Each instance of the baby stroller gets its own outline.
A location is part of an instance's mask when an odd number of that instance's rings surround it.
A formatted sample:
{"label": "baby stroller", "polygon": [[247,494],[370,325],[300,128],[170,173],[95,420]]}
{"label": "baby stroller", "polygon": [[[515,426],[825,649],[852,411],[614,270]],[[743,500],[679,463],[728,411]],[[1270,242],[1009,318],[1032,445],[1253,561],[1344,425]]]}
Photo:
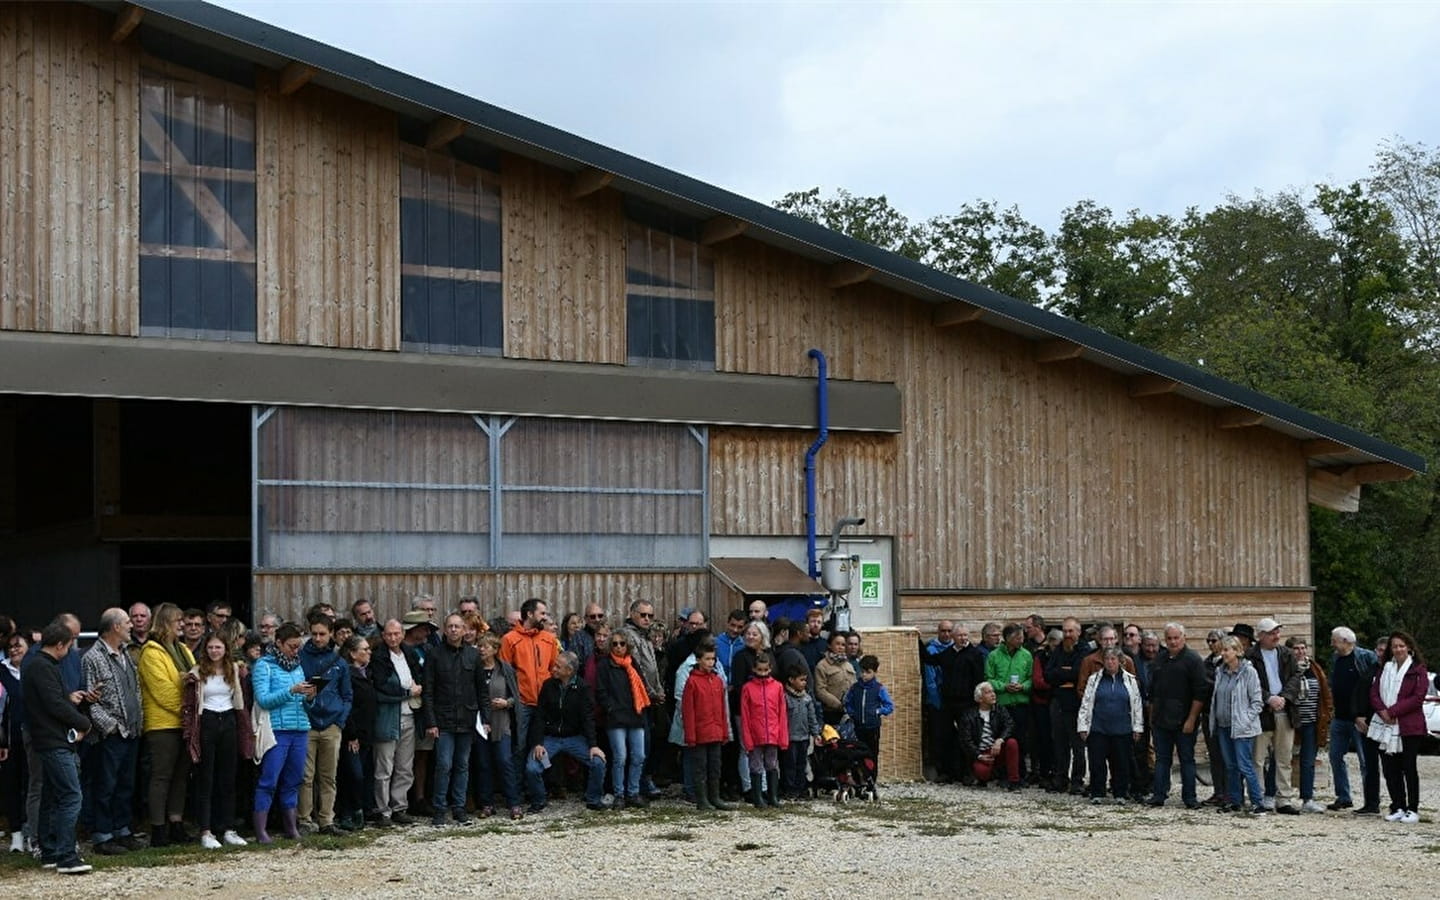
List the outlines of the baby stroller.
{"label": "baby stroller", "polygon": [[875,778],[876,760],[870,747],[856,738],[853,726],[848,718],[841,721],[839,727],[825,726],[821,734],[822,744],[817,750],[813,760],[815,796],[828,793],[833,800],[842,804],[854,799],[878,802]]}

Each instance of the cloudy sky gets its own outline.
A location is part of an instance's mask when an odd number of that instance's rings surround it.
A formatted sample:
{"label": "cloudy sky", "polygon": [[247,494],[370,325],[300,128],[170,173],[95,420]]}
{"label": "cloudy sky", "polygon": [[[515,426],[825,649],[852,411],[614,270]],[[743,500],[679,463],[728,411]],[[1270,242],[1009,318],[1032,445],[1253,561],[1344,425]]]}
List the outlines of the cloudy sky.
{"label": "cloudy sky", "polygon": [[645,3],[315,2],[311,0],[221,0],[223,5],[762,201],[812,186],[886,196],[912,218],[941,214],[975,198],[1018,204],[1025,216],[1051,229],[1063,208],[1086,197],[1122,211],[1171,212],[1214,205],[1228,193],[1245,195],[1363,178],[1378,143],[1389,138],[1440,144],[1440,55],[1435,49],[1440,4],[1206,3]]}

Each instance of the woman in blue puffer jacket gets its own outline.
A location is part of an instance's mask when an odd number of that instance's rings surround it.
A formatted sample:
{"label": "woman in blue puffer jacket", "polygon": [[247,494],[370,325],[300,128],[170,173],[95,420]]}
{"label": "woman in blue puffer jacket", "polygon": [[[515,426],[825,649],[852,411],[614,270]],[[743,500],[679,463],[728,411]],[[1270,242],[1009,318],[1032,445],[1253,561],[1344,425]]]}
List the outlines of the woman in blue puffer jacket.
{"label": "woman in blue puffer jacket", "polygon": [[253,823],[258,843],[266,844],[273,842],[266,830],[268,813],[277,796],[286,838],[299,839],[297,808],[299,788],[303,780],[310,723],[305,704],[316,695],[316,685],[306,680],[298,658],[303,641],[301,629],[291,622],[278,627],[271,651],[256,661],[252,676],[257,726],[256,732],[257,752],[268,743],[266,731],[273,734],[273,744],[264,750],[255,796]]}

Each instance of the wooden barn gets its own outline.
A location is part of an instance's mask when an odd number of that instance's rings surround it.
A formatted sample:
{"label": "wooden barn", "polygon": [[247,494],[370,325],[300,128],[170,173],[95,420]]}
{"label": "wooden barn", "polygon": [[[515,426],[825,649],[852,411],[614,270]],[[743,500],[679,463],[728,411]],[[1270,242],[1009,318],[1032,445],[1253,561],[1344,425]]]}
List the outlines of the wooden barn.
{"label": "wooden barn", "polygon": [[818,440],[820,352],[824,354],[827,440],[815,454],[815,521],[823,548],[838,517],[864,517],[841,544],[861,560],[850,602],[859,625],[929,627],[944,616],[974,625],[1034,613],[1210,626],[1272,615],[1303,634],[1312,624],[1307,504],[1355,510],[1365,483],[1409,477],[1425,465],[1419,456],[1051,314],[622,153],[203,2],[0,4],[0,609],[36,622],[65,607],[87,618],[115,603],[228,599],[242,615],[369,599],[390,616],[423,591],[447,606],[476,595],[489,616],[538,595],[557,613],[651,598],[665,614],[696,604],[722,616],[733,600],[808,578],[805,455]]}

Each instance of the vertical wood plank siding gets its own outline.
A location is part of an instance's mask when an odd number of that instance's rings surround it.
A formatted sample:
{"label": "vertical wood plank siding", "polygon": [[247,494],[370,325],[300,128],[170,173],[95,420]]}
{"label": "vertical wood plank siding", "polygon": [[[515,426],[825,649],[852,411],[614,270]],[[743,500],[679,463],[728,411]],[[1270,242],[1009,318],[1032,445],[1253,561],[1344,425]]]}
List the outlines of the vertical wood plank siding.
{"label": "vertical wood plank siding", "polygon": [[114,45],[108,38],[114,20],[102,12],[69,4],[0,3],[0,329],[120,335],[138,335],[138,103],[139,55],[132,45]]}
{"label": "vertical wood plank siding", "polygon": [[[844,513],[867,516],[867,530],[896,535],[900,588],[1187,587],[1308,585],[1308,545],[1304,464],[1294,440],[1263,429],[1219,429],[1212,409],[1175,397],[1130,398],[1123,377],[1082,361],[1043,365],[1033,362],[1029,341],[982,325],[940,330],[932,324],[929,305],[868,284],[829,290],[819,268],[741,238],[722,245],[717,256],[717,368],[726,371],[802,376],[814,370],[805,350],[814,345],[828,353],[832,378],[896,381],[902,390],[903,434],[893,439],[835,435],[818,459],[822,523]],[[719,534],[797,533],[802,519],[802,456],[813,435],[717,428],[712,431],[712,530]]]}
{"label": "vertical wood plank siding", "polygon": [[511,358],[622,364],[626,362],[625,253],[625,222],[619,193],[607,189],[577,200],[571,197],[571,176],[529,160],[506,154],[502,161],[501,213],[503,225],[504,279],[504,355]]}
{"label": "vertical wood plank siding", "polygon": [[398,126],[394,114],[314,85],[289,96],[279,95],[277,74],[261,71],[257,91],[258,169],[258,336],[260,341],[358,349],[395,350],[399,348],[400,251]]}
{"label": "vertical wood plank siding", "polygon": [[275,612],[290,620],[297,620],[307,605],[324,600],[333,604],[339,613],[359,598],[373,601],[378,618],[396,617],[408,609],[411,598],[418,593],[434,595],[441,610],[454,609],[462,596],[477,596],[486,619],[518,607],[531,596],[546,600],[551,615],[558,621],[564,613],[580,611],[592,600],[605,607],[610,622],[617,625],[633,600],[646,599],[656,605],[657,621],[671,622],[681,607],[703,605],[708,595],[709,575],[703,572],[587,573],[546,572],[542,573],[399,573],[395,574],[347,573],[260,575],[255,576],[255,613]]}

